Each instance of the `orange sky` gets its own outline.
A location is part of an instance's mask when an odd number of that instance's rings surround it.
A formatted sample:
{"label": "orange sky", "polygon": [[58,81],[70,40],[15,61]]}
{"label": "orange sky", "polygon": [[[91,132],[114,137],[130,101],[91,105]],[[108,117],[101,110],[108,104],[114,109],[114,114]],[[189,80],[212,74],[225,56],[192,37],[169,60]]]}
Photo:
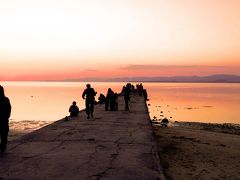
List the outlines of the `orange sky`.
{"label": "orange sky", "polygon": [[41,0],[37,1],[27,0],[0,0],[0,80],[54,80],[91,77],[151,76],[199,75],[220,74],[240,74],[240,0],[234,0],[118,0],[88,0]]}

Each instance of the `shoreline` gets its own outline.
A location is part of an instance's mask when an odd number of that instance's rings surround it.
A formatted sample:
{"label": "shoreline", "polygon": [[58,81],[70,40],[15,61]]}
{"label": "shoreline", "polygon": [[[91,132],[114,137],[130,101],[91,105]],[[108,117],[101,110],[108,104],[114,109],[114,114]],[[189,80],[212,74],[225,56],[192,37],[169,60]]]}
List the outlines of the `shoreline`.
{"label": "shoreline", "polygon": [[[194,122],[183,122],[177,121],[179,122],[171,122],[169,123],[169,127],[178,127],[194,129],[199,130],[203,130],[207,131],[223,133],[230,134],[240,135],[240,124],[224,123],[223,124],[219,123],[214,123]],[[54,121],[33,120],[12,121],[9,122],[9,130],[10,128],[9,135],[9,141],[15,140],[16,139],[26,134],[30,133],[39,129],[43,127],[64,119],[64,118]],[[156,120],[151,120],[152,124],[156,127],[160,127],[161,126],[160,121]]]}
{"label": "shoreline", "polygon": [[[173,121],[175,122],[169,121],[168,127],[176,127],[189,128],[198,130],[202,130],[214,132],[230,134],[240,135],[240,124],[228,123],[214,123],[196,122],[178,121]],[[161,126],[161,121],[156,119],[153,119],[152,122],[155,126]]]}
{"label": "shoreline", "polygon": [[210,131],[214,132],[230,134],[240,135],[240,124],[226,123],[211,123],[193,122],[175,122],[174,125],[175,126],[183,127],[188,128],[194,128],[202,130]]}
{"label": "shoreline", "polygon": [[57,121],[55,121],[51,122],[39,120],[24,120],[20,121],[10,121],[9,124],[9,131],[8,140],[9,142],[17,139],[20,138],[25,135],[35,131],[37,130],[53,123]]}
{"label": "shoreline", "polygon": [[[58,121],[64,120],[66,116],[62,118],[54,121],[35,120],[26,120],[16,121],[10,120],[9,123],[9,136],[8,141],[11,141],[19,138],[25,135],[35,131],[48,125],[50,125]],[[86,110],[84,109],[82,109],[78,112],[81,113]],[[69,118],[69,115],[68,116]]]}

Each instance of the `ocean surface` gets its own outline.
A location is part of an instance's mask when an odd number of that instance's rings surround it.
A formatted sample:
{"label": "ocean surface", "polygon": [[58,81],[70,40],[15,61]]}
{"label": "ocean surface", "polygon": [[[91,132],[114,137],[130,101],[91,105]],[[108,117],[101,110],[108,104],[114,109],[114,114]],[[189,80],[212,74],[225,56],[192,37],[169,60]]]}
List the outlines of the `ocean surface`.
{"label": "ocean surface", "polygon": [[[186,121],[195,122],[218,123],[231,123],[240,124],[239,108],[240,106],[240,84],[222,83],[142,83],[147,90],[149,99],[147,102],[149,109],[151,118],[161,119],[165,117],[173,121]],[[81,96],[86,84],[85,82],[0,82],[0,83],[5,89],[5,95],[10,99],[12,106],[12,112],[10,121],[43,121],[52,122],[60,119],[68,115],[68,109],[72,102],[72,101],[76,101],[80,109],[84,109],[84,101]],[[126,83],[114,82],[92,82],[91,85],[98,92],[97,97],[98,97],[100,93],[106,94],[108,88],[112,88],[113,91],[120,92],[122,88]]]}

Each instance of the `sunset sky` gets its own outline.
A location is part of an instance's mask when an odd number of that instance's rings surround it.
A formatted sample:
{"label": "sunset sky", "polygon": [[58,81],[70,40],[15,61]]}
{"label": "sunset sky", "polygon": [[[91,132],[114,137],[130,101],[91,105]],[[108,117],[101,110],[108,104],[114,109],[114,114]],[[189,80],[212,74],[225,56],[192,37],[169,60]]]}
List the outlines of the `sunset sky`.
{"label": "sunset sky", "polygon": [[233,74],[240,75],[240,0],[0,0],[0,80],[56,80],[89,77],[116,77],[149,76],[200,75],[221,74]]}

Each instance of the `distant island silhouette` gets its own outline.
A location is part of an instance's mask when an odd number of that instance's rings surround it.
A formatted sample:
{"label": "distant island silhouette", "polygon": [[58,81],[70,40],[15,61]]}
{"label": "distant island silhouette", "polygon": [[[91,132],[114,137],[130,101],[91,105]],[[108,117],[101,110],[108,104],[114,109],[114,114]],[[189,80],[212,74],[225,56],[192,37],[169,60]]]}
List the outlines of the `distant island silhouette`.
{"label": "distant island silhouette", "polygon": [[239,75],[219,74],[213,74],[215,75],[203,76],[180,76],[156,77],[148,77],[144,76],[140,77],[124,77],[112,78],[96,77],[88,78],[68,79],[62,80],[60,81],[69,82],[187,82],[191,83],[195,82],[204,83],[240,83],[240,77]]}

